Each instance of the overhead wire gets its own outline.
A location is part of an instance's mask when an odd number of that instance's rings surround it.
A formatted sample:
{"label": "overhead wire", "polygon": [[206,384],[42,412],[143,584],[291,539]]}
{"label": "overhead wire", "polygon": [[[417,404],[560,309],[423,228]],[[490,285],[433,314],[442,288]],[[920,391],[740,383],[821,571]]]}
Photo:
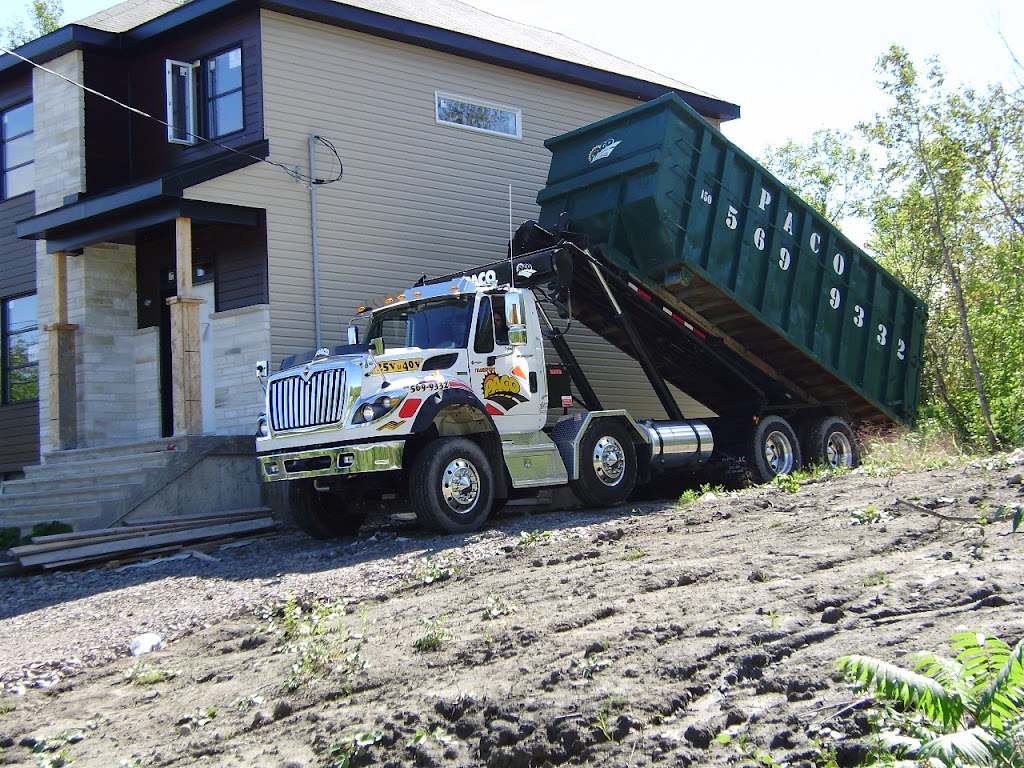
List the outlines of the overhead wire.
{"label": "overhead wire", "polygon": [[216,146],[239,156],[266,163],[283,171],[296,180],[310,187],[332,184],[342,179],[344,170],[340,155],[332,142],[321,136],[314,137],[333,155],[332,168],[336,159],[338,168],[336,175],[323,178],[303,174],[296,168],[234,148],[220,142],[172,125],[166,121],[74,80],[24,56],[0,44],[0,53],[9,54],[33,67],[58,78],[86,92],[110,102],[123,109],[173,130],[182,133],[199,142]]}

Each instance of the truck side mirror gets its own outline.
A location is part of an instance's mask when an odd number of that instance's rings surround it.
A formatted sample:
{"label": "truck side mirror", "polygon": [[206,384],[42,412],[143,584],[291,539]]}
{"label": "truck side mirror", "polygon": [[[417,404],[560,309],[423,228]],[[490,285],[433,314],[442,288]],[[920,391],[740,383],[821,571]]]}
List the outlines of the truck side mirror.
{"label": "truck side mirror", "polygon": [[359,330],[357,326],[352,324],[347,327],[347,343],[350,345],[354,345],[359,343]]}
{"label": "truck side mirror", "polygon": [[526,304],[524,291],[517,289],[513,289],[506,292],[505,299],[505,318],[508,329],[509,344],[514,347],[525,346],[528,342],[528,335],[526,325]]}

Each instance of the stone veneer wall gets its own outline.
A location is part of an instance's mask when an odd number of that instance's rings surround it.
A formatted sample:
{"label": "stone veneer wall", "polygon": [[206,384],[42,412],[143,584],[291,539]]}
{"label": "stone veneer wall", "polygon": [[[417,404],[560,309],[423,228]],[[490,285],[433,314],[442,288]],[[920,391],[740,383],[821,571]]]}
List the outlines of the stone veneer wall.
{"label": "stone veneer wall", "polygon": [[217,433],[222,435],[241,434],[255,434],[256,421],[264,405],[262,389],[255,375],[255,362],[270,359],[270,305],[262,304],[212,314],[215,366],[217,373],[215,392]]}
{"label": "stone veneer wall", "polygon": [[[35,201],[37,214],[60,207],[66,195],[85,191],[84,126],[84,92],[79,88],[49,73],[37,69],[33,72]],[[44,240],[37,243],[37,287],[40,329],[54,321],[52,256],[47,254]],[[45,453],[51,448],[49,404],[49,346],[47,333],[40,333],[39,356],[41,451]],[[82,53],[76,50],[46,63],[48,68],[78,83],[83,81]]]}

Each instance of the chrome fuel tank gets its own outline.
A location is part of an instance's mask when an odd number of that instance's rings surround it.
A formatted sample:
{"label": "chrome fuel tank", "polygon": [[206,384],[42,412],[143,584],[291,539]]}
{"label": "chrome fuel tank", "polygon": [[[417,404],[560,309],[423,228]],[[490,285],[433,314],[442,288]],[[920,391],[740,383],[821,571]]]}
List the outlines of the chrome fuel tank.
{"label": "chrome fuel tank", "polygon": [[642,421],[637,424],[648,433],[650,438],[652,454],[651,461],[651,470],[658,470],[694,466],[708,461],[714,449],[714,440],[711,430],[704,422],[689,420],[680,422],[674,421]]}

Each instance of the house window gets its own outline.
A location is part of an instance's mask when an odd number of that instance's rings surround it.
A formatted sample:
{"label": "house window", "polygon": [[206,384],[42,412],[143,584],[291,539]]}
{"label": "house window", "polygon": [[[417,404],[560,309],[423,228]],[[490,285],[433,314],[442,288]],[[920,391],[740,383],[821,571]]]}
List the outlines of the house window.
{"label": "house window", "polygon": [[37,296],[33,294],[0,302],[0,329],[2,333],[2,365],[0,369],[0,381],[2,385],[2,403],[9,403],[38,399],[39,390],[38,351]]}
{"label": "house window", "polygon": [[522,113],[518,108],[477,100],[440,92],[435,92],[436,119],[438,123],[489,133],[518,138],[522,138]]}
{"label": "house window", "polygon": [[30,102],[2,112],[3,199],[8,199],[34,190],[34,129],[33,106]]}
{"label": "house window", "polygon": [[211,138],[217,138],[239,131],[244,127],[243,110],[241,50],[236,48],[213,57],[208,61],[206,71],[206,91],[209,134]]}
{"label": "house window", "polygon": [[[212,140],[244,129],[242,66],[242,48],[234,48],[199,61],[191,62],[167,60],[165,64],[168,135],[168,142],[189,145],[198,144],[201,135]],[[200,103],[204,107],[200,115]]]}

